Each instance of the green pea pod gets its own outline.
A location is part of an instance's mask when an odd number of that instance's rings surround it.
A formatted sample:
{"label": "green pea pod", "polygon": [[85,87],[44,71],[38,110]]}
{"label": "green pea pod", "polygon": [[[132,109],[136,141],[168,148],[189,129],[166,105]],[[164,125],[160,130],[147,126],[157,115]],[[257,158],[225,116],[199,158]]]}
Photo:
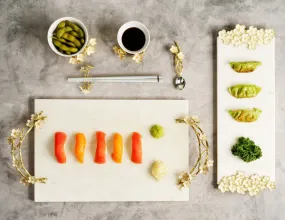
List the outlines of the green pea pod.
{"label": "green pea pod", "polygon": [[81,48],[82,46],[79,40],[77,39],[73,36],[67,33],[65,33],[62,35],[62,39],[63,38],[73,43],[74,43],[77,48]]}
{"label": "green pea pod", "polygon": [[80,27],[73,23],[69,21],[66,21],[67,24],[71,27],[72,27],[73,30],[78,33],[78,34],[80,38],[84,38],[84,33],[82,29]]}
{"label": "green pea pod", "polygon": [[69,47],[61,43],[60,41],[53,39],[53,42],[55,46],[59,48],[59,50],[62,50],[66,52],[69,51],[67,52],[75,53],[79,50],[78,49],[73,47]]}
{"label": "green pea pod", "polygon": [[68,26],[65,27],[60,29],[56,32],[56,34],[57,38],[61,38],[63,34],[67,32],[72,31],[72,28]]}
{"label": "green pea pod", "polygon": [[79,34],[78,36],[77,32],[73,31],[70,31],[69,34],[73,35],[75,37],[79,38]]}
{"label": "green pea pod", "polygon": [[62,38],[52,37],[52,38],[61,42],[62,43],[66,43],[67,41],[66,40]]}
{"label": "green pea pod", "polygon": [[66,23],[65,21],[61,21],[57,26],[57,29],[60,29],[65,27]]}
{"label": "green pea pod", "polygon": [[80,40],[83,45],[85,41],[82,37]]}

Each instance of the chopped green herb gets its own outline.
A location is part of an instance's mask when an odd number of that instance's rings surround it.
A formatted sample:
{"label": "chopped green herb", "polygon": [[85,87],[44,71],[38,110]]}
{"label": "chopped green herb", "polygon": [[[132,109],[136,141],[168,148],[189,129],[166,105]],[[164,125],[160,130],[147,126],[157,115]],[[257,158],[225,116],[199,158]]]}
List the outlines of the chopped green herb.
{"label": "chopped green herb", "polygon": [[244,161],[248,163],[258,159],[262,157],[262,152],[260,147],[256,145],[253,141],[248,138],[242,137],[240,137],[239,136],[238,141],[233,147],[231,150],[232,154],[239,157]]}

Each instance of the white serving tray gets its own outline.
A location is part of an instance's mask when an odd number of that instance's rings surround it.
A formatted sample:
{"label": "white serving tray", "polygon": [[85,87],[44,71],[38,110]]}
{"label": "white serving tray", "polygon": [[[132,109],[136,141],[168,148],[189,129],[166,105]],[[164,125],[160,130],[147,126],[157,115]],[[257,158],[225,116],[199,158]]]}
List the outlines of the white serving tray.
{"label": "white serving tray", "polygon": [[[188,113],[188,100],[70,100],[36,99],[35,104],[35,112],[43,111],[48,118],[47,123],[35,131],[35,175],[39,177],[48,177],[47,184],[35,184],[35,202],[79,201],[189,201],[189,193],[179,191],[177,184],[177,173],[188,169],[188,158],[189,126],[175,123],[176,117],[185,117]],[[105,132],[108,147],[106,164],[100,165],[93,162],[95,150],[95,132],[99,130]],[[54,156],[54,135],[55,131],[64,131],[68,136],[66,146],[67,164],[58,164]],[[131,135],[134,131],[141,133],[143,146],[143,165],[133,164],[130,159]],[[119,132],[123,137],[125,148],[122,164],[116,164],[111,160],[110,153],[112,149],[112,136],[113,132]],[[73,152],[74,146],[75,132],[83,132],[87,139],[85,158],[85,163],[81,164],[77,162]],[[156,160],[162,160],[168,168],[168,175],[158,183],[151,175],[150,171],[151,163]],[[165,129],[165,137],[158,140],[151,137],[149,129],[152,124],[161,124]]]}
{"label": "white serving tray", "polygon": [[[222,177],[232,175],[239,171],[244,171],[247,175],[254,174],[269,176],[273,180],[275,180],[275,40],[273,39],[271,43],[267,45],[258,46],[255,50],[248,50],[245,45],[237,47],[224,44],[217,38],[217,94],[218,142],[218,176],[217,180],[219,184]],[[259,159],[250,163],[246,163],[237,157],[232,155],[231,150],[232,146],[236,143],[237,138],[241,136],[249,137],[262,148],[263,156]],[[243,83],[255,84],[263,88],[256,98],[242,99],[237,99],[231,96],[227,90],[228,87],[237,84],[245,84]],[[227,110],[231,109],[246,108],[252,108],[255,107],[259,108],[263,111],[260,117],[256,122],[250,123],[241,123],[237,122],[228,114]],[[258,67],[253,73],[237,73],[232,69],[228,63],[232,61],[262,61],[262,66]]]}

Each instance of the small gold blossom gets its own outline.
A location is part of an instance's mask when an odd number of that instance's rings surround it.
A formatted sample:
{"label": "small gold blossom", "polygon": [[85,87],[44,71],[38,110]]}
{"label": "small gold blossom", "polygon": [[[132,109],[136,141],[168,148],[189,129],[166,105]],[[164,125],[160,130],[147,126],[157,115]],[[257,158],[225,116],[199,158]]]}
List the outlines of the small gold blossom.
{"label": "small gold blossom", "polygon": [[113,49],[114,53],[118,55],[118,56],[121,60],[125,59],[127,53],[122,49],[120,47],[116,46],[114,46]]}
{"label": "small gold blossom", "polygon": [[77,61],[77,56],[73,57],[71,57],[69,61],[69,63],[74,64],[79,64],[82,62],[78,60]]}
{"label": "small gold blossom", "polygon": [[138,64],[142,62],[143,60],[144,53],[138,53],[140,54],[135,54],[132,59],[133,60],[137,63],[138,63]]}
{"label": "small gold blossom", "polygon": [[181,60],[185,59],[184,58],[184,54],[181,52],[180,51],[177,55],[177,57]]}
{"label": "small gold blossom", "polygon": [[177,54],[179,52],[178,47],[174,46],[171,46],[170,50],[173,54]]}
{"label": "small gold blossom", "polygon": [[214,160],[209,159],[206,163],[207,166],[209,167],[213,167],[214,161]]}
{"label": "small gold blossom", "polygon": [[79,54],[78,53],[77,58],[78,63],[82,63],[84,60],[84,54]]}
{"label": "small gold blossom", "polygon": [[86,54],[89,55],[93,54],[95,52],[95,48],[93,47],[88,47],[86,50]]}
{"label": "small gold blossom", "polygon": [[26,177],[22,177],[19,182],[25,186],[28,186],[29,185],[28,180]]}
{"label": "small gold blossom", "polygon": [[178,185],[180,188],[180,190],[184,190],[185,188],[189,188],[189,187],[191,183],[193,179],[194,181],[195,175],[192,174],[187,172],[181,172],[179,176],[178,177]]}
{"label": "small gold blossom", "polygon": [[84,60],[84,59],[86,55],[90,55],[94,53],[95,52],[95,48],[97,43],[96,44],[96,40],[95,38],[91,38],[88,43],[86,47],[83,50],[83,51],[76,56],[71,57],[69,61],[69,63],[74,64],[80,64],[85,61]]}
{"label": "small gold blossom", "polygon": [[206,165],[204,165],[200,168],[199,173],[206,175],[207,173],[208,175],[209,170],[209,167]]}
{"label": "small gold blossom", "polygon": [[91,38],[89,41],[88,47],[89,46],[95,46],[97,43],[95,38]]}
{"label": "small gold blossom", "polygon": [[196,116],[188,116],[184,118],[185,123],[192,124],[196,124],[200,123],[200,119]]}
{"label": "small gold blossom", "polygon": [[133,61],[134,61],[138,64],[142,63],[145,52],[145,51],[142,52],[137,54],[131,55],[133,54],[129,54],[123,50],[123,49],[118,46],[114,46],[113,49],[114,53],[118,55],[118,57],[122,60],[126,58],[127,56],[131,56]]}
{"label": "small gold blossom", "polygon": [[21,136],[21,131],[18,127],[18,129],[12,129],[11,136],[11,137],[15,139]]}

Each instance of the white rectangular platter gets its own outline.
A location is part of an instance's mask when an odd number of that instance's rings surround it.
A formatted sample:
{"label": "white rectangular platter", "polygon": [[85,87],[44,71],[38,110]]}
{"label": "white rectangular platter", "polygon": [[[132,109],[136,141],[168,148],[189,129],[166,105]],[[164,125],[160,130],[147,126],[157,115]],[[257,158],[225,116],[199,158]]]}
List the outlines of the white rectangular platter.
{"label": "white rectangular platter", "polygon": [[[177,117],[185,117],[188,113],[188,100],[69,100],[37,99],[35,103],[35,112],[43,111],[48,118],[47,123],[35,131],[35,175],[39,177],[48,177],[47,184],[35,184],[35,202],[79,201],[189,201],[189,193],[180,191],[177,186],[177,173],[188,169],[188,145],[189,140],[188,125],[174,123]],[[67,158],[67,164],[58,164],[54,155],[54,134],[57,130],[64,132],[68,135],[65,147]],[[107,151],[107,162],[103,164],[97,164],[93,162],[95,153],[95,133],[100,130],[106,133]],[[139,165],[130,162],[131,136],[134,131],[138,132],[142,135],[143,155],[143,163]],[[123,162],[119,164],[114,163],[111,158],[112,146],[112,136],[116,131],[123,136],[124,148]],[[75,135],[78,131],[85,134],[87,141],[84,164],[78,163],[74,155]],[[168,173],[159,183],[150,175],[150,166],[156,159],[164,162],[168,168]],[[165,130],[165,136],[159,140],[151,137],[149,129],[154,124],[161,124]]]}
{"label": "white rectangular platter", "polygon": [[[217,38],[217,99],[218,133],[217,137],[218,151],[218,182],[225,176],[233,175],[238,171],[244,171],[246,175],[255,174],[268,176],[275,181],[275,39],[268,45],[257,46],[256,50],[250,50],[244,45],[237,47],[224,44]],[[230,150],[240,136],[248,137],[254,141],[262,150],[263,156],[259,159],[253,162],[247,163],[232,154]],[[237,99],[228,93],[227,88],[236,84],[255,84],[263,88],[256,98],[242,99]],[[252,108],[256,107],[263,110],[257,122],[247,123],[236,122],[227,112],[229,109]],[[258,67],[253,73],[238,73],[230,68],[229,61],[262,61],[262,66]]]}

